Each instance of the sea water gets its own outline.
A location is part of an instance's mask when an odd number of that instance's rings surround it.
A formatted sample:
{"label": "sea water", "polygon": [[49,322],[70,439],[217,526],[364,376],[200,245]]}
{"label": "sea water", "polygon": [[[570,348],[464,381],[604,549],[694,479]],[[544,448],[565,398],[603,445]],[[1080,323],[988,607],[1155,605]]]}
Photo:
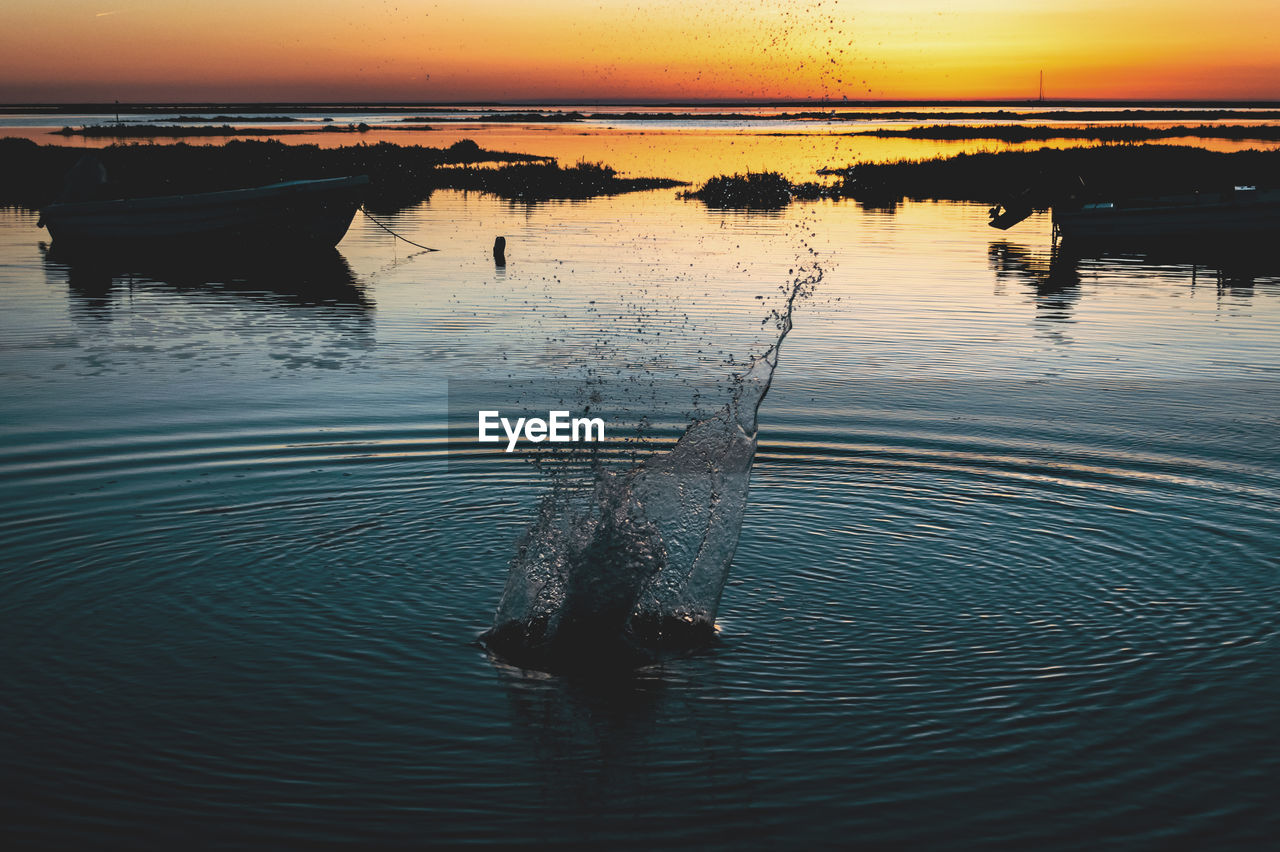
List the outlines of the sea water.
{"label": "sea water", "polygon": [[[1264,259],[1052,253],[1044,217],[997,235],[979,205],[906,203],[891,211],[827,202],[764,215],[712,211],[667,192],[526,206],[444,191],[387,224],[440,253],[417,255],[359,216],[339,252],[314,268],[101,273],[64,266],[44,255],[33,213],[0,212],[0,569],[1,710],[6,832],[34,845],[172,846],[192,838],[248,846],[335,842],[792,846],[844,837],[877,846],[1068,848],[1103,835],[1119,846],[1254,846],[1278,831],[1268,790],[1280,764],[1274,737],[1280,490],[1280,278]],[[545,473],[521,461],[451,452],[447,383],[626,382],[635,408],[658,411],[645,442],[672,454],[689,425],[720,410],[727,381],[773,344],[780,285],[793,280],[799,235],[822,257],[822,287],[796,314],[756,423],[750,479],[727,581],[706,613],[718,630],[702,652],[623,672],[552,674],[510,666],[478,645],[550,486]],[[674,520],[653,510],[656,482],[636,500],[655,529]],[[506,270],[493,268],[493,236],[508,238]]]}

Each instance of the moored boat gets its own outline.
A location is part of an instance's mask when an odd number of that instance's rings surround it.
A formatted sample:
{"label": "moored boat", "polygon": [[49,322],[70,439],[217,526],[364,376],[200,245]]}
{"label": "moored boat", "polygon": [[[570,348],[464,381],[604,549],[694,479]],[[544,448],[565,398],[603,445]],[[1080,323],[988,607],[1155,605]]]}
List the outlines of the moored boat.
{"label": "moored boat", "polygon": [[360,204],[360,189],[369,183],[365,175],[325,179],[289,181],[260,187],[180,195],[121,199],[56,202],[42,209],[39,225],[47,228],[58,251],[118,251],[131,246],[170,252],[194,247],[228,250],[316,247],[332,248],[343,238]]}
{"label": "moored boat", "polygon": [[1164,240],[1241,238],[1270,234],[1280,235],[1280,190],[1260,190],[1252,186],[1238,186],[1222,193],[1200,193],[1118,201],[1107,201],[1070,205],[1054,205],[1052,213],[1055,230],[1065,240]]}

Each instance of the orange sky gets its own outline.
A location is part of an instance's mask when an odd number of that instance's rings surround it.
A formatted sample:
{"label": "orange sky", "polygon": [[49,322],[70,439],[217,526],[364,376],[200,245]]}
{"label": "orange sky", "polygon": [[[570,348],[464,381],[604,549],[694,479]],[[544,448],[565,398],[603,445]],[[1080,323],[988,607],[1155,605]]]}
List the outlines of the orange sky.
{"label": "orange sky", "polygon": [[1222,0],[1216,3],[1181,0],[861,0],[710,2],[571,0],[515,3],[492,0],[220,0],[6,0],[0,8],[0,101],[400,100],[715,99],[747,98],[967,99],[1035,97],[1039,69],[1044,69],[1049,98],[1280,99],[1280,0]]}

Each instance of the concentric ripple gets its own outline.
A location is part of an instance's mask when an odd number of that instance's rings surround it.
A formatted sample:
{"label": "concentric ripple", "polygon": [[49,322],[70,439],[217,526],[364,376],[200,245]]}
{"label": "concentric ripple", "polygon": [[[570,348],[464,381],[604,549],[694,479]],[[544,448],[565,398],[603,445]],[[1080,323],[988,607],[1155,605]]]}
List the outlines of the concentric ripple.
{"label": "concentric ripple", "polygon": [[[658,194],[536,207],[447,193],[393,218],[396,229],[448,251],[410,257],[358,218],[326,298],[306,298],[259,270],[193,283],[154,269],[83,280],[39,250],[30,216],[8,212],[0,220],[0,541],[1,748],[6,832],[31,846],[166,848],[193,841],[244,847],[467,844],[804,848],[843,839],[872,848],[1256,848],[1279,830],[1269,792],[1280,765],[1274,732],[1280,555],[1280,290],[1273,269],[1218,273],[1176,258],[1064,258],[1036,245],[1048,223],[1032,219],[1028,246],[989,241],[981,208],[906,203],[895,214],[831,204],[766,217],[717,213]],[[823,256],[824,289],[800,311],[760,418],[759,447],[739,543],[709,652],[619,677],[564,678],[507,668],[478,646],[545,481],[523,460],[452,454],[447,380],[513,392],[528,381],[603,382],[653,421],[647,439],[665,447],[770,331],[760,323],[807,246]],[[495,233],[508,235],[508,268],[495,271],[488,251]]]}

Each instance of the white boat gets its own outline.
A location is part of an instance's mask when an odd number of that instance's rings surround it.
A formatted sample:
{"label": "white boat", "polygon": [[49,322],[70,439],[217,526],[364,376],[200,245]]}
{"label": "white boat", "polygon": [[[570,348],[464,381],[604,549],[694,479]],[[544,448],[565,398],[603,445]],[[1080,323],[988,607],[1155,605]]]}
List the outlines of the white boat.
{"label": "white boat", "polygon": [[42,209],[38,225],[48,229],[57,251],[114,251],[139,245],[151,250],[187,249],[194,246],[224,250],[335,246],[343,238],[360,204],[360,188],[368,184],[366,175],[325,179],[289,181],[260,187],[180,195],[107,200],[55,202]]}

